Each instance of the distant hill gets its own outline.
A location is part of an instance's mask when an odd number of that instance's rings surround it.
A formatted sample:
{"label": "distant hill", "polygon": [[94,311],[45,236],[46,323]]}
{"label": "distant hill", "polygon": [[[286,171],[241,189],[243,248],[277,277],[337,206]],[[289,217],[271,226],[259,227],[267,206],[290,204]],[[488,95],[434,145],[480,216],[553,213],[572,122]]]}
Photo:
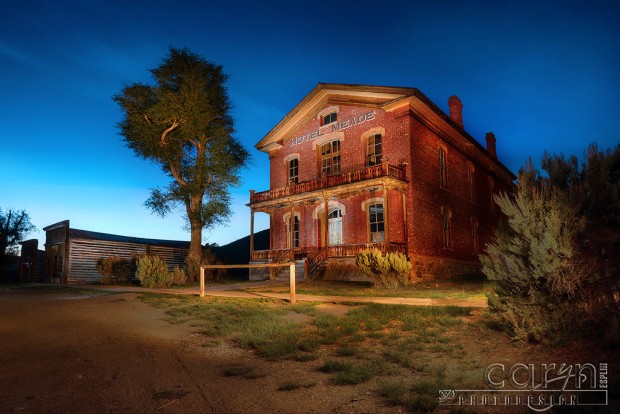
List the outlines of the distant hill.
{"label": "distant hill", "polygon": [[[216,247],[214,252],[218,258],[227,264],[248,264],[250,261],[250,235],[242,238],[225,245]],[[270,229],[265,229],[254,234],[254,250],[267,250],[270,246]]]}
{"label": "distant hill", "polygon": [[[248,264],[250,261],[250,237],[249,235],[225,245],[216,247],[213,251],[220,261],[226,264]],[[254,234],[254,250],[267,250],[270,246],[270,232],[268,228]],[[227,274],[228,278],[248,280],[249,275],[248,269],[228,269]]]}

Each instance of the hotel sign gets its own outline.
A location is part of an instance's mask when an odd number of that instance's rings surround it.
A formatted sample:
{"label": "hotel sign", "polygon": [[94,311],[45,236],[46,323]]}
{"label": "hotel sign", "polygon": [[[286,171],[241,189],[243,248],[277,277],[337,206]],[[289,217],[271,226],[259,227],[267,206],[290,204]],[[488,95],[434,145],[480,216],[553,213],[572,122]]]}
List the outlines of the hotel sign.
{"label": "hotel sign", "polygon": [[291,140],[291,146],[302,144],[302,143],[315,140],[326,133],[330,133],[342,131],[354,126],[362,124],[375,119],[375,110],[356,116],[354,116],[343,121],[337,122],[318,128],[318,129],[299,136],[293,137]]}

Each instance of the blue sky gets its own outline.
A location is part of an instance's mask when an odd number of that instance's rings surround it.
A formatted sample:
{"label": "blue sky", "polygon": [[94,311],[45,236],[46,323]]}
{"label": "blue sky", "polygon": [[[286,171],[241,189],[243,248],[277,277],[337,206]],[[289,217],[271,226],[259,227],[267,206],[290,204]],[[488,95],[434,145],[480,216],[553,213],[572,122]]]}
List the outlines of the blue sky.
{"label": "blue sky", "polygon": [[[24,1],[0,4],[0,123],[0,208],[26,209],[39,231],[30,235],[44,242],[43,227],[68,218],[75,228],[141,237],[189,240],[189,233],[183,230],[182,212],[164,219],[150,213],[143,205],[151,188],[167,183],[158,167],[135,157],[123,144],[116,127],[123,114],[111,98],[129,83],[150,81],[148,70],[159,65],[170,47],[186,47],[225,68],[238,137],[252,152],[252,164],[243,173],[242,186],[232,189],[234,215],[228,224],[204,233],[204,241],[225,244],[249,233],[249,189],[265,190],[269,187],[268,158],[253,146],[319,82],[417,87],[447,113],[447,97],[454,94],[462,98],[465,129],[483,144],[486,131],[496,133],[498,157],[515,173],[530,155],[536,162],[545,150],[580,155],[591,141],[608,148],[620,142],[620,1],[444,1],[267,2],[156,1]],[[257,214],[256,230],[268,227],[267,215]]]}

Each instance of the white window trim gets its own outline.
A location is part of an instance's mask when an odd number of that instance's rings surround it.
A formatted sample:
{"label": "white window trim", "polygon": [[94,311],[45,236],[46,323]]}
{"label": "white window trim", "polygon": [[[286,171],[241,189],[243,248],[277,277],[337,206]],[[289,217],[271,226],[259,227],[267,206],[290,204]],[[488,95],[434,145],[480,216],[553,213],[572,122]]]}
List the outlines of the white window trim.
{"label": "white window trim", "polygon": [[[338,115],[339,111],[339,106],[335,105],[337,106],[331,106],[324,109],[320,111],[317,115],[317,120],[321,121],[324,116],[330,114],[328,113],[336,112]],[[325,125],[329,125],[331,124],[327,124]]]}
{"label": "white window trim", "polygon": [[284,158],[284,162],[287,167],[288,165],[288,164],[291,160],[300,158],[300,153],[293,153],[291,154],[290,154],[285,157]]}
{"label": "white window trim", "polygon": [[[346,215],[346,206],[342,203],[336,200],[328,200],[328,211],[335,209],[340,209],[343,217]],[[312,215],[314,220],[317,220],[319,217],[319,213],[321,218],[324,211],[324,202],[321,202],[313,211]]]}
{"label": "white window trim", "polygon": [[378,203],[384,205],[384,198],[382,197],[376,197],[365,200],[361,204],[361,210],[365,212],[366,212],[369,205]]}
{"label": "white window trim", "polygon": [[343,143],[345,139],[344,134],[344,132],[335,132],[333,133],[325,134],[320,138],[313,141],[312,142],[312,149],[316,151],[316,148],[321,146],[327,143],[332,141],[339,140]]}
{"label": "white window trim", "polygon": [[371,136],[373,136],[377,134],[381,134],[383,139],[385,136],[385,128],[383,127],[375,127],[368,130],[361,135],[361,140],[366,146],[367,142],[367,139]]}

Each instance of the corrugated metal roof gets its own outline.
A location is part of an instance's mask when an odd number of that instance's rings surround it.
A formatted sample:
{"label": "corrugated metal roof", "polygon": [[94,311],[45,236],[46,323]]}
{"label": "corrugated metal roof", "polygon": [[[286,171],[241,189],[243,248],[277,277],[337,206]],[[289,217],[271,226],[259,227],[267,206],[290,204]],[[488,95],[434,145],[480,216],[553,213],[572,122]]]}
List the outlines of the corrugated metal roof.
{"label": "corrugated metal roof", "polygon": [[100,240],[112,241],[130,243],[153,245],[183,248],[188,248],[190,243],[187,241],[179,241],[155,239],[142,238],[95,232],[71,228],[69,231],[69,237],[72,238]]}

